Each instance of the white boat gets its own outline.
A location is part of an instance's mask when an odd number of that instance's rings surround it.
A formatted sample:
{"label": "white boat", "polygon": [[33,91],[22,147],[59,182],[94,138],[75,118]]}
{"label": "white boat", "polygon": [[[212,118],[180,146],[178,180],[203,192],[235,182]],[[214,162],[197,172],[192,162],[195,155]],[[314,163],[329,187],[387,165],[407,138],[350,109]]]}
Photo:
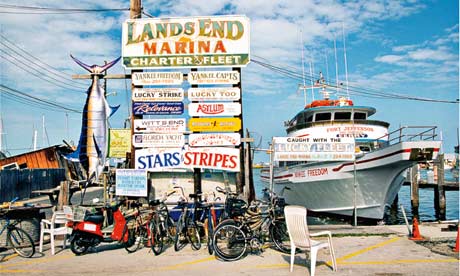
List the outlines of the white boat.
{"label": "white boat", "polygon": [[[403,172],[417,162],[431,160],[437,157],[442,142],[436,140],[436,127],[403,127],[390,133],[387,131],[390,123],[369,119],[376,112],[376,108],[365,106],[355,106],[351,100],[343,98],[336,100],[329,99],[328,94],[324,93],[325,99],[311,102],[292,119],[285,123],[287,135],[293,137],[324,136],[331,137],[354,137],[356,148],[356,161],[312,162],[280,162],[274,168],[272,177],[275,192],[284,196],[288,204],[303,205],[311,211],[319,213],[328,213],[343,216],[353,216],[355,209],[357,217],[380,220],[384,217],[385,207],[393,202],[404,180]],[[270,182],[270,169],[264,169],[260,171],[261,181]],[[354,188],[356,182],[356,194]]]}

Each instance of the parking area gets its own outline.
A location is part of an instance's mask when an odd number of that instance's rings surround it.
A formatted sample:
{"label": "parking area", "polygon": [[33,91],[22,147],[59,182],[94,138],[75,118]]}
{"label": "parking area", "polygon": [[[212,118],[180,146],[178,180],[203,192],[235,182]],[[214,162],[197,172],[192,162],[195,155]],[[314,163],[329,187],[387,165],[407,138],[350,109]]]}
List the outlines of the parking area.
{"label": "parking area", "polygon": [[[101,275],[202,275],[310,275],[309,264],[305,258],[305,254],[297,254],[293,273],[289,273],[289,254],[284,254],[269,248],[259,254],[255,252],[238,261],[232,262],[223,262],[208,254],[205,246],[196,252],[188,246],[176,253],[171,245],[161,255],[156,256],[147,248],[143,248],[134,253],[129,254],[120,246],[115,243],[100,245],[94,250],[83,256],[76,256],[68,249],[57,249],[57,255],[50,255],[49,244],[45,245],[43,254],[37,253],[30,259],[26,259],[16,256],[10,251],[0,253],[0,274],[9,275]],[[346,236],[333,238],[338,267],[338,272],[333,272],[328,251],[322,250],[318,252],[316,275],[428,275],[459,275],[459,262],[458,258],[435,253],[426,247],[409,240],[404,235],[376,235],[374,236]]]}

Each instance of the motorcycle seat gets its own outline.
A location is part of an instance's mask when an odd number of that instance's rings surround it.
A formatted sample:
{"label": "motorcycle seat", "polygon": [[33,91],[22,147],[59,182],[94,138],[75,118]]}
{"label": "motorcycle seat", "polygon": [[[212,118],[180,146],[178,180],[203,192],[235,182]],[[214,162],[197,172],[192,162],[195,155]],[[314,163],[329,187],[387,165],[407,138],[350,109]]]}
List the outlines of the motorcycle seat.
{"label": "motorcycle seat", "polygon": [[102,215],[90,215],[86,217],[85,220],[86,221],[92,222],[96,224],[101,224],[104,220],[104,216]]}

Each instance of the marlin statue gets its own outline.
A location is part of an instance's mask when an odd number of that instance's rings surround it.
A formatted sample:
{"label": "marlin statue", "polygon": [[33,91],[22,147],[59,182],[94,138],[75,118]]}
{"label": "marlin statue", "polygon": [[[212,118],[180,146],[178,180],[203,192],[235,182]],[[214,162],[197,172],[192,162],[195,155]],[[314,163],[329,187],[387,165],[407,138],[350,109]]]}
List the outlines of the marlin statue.
{"label": "marlin statue", "polygon": [[108,119],[120,106],[110,107],[105,97],[105,92],[103,87],[99,84],[99,80],[105,71],[111,67],[120,60],[120,57],[102,66],[94,65],[90,66],[82,62],[70,55],[73,60],[82,67],[91,73],[92,79],[91,85],[87,91],[87,96],[82,117],[82,127],[78,146],[76,151],[67,156],[67,159],[78,160],[86,171],[87,181],[86,185],[89,185],[97,181],[104,167],[108,149]]}

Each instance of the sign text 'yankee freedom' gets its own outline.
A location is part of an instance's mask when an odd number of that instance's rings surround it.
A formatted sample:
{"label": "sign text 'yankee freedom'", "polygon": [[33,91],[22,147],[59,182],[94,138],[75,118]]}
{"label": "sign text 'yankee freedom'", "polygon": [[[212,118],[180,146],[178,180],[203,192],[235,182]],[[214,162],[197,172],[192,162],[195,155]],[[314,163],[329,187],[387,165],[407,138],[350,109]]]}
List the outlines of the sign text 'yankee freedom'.
{"label": "sign text 'yankee freedom'", "polygon": [[234,148],[215,147],[201,148],[196,148],[184,147],[186,148],[168,149],[150,148],[135,150],[135,168],[140,169],[144,169],[148,171],[162,171],[177,168],[205,168],[232,171],[240,171],[240,159],[239,150]]}

